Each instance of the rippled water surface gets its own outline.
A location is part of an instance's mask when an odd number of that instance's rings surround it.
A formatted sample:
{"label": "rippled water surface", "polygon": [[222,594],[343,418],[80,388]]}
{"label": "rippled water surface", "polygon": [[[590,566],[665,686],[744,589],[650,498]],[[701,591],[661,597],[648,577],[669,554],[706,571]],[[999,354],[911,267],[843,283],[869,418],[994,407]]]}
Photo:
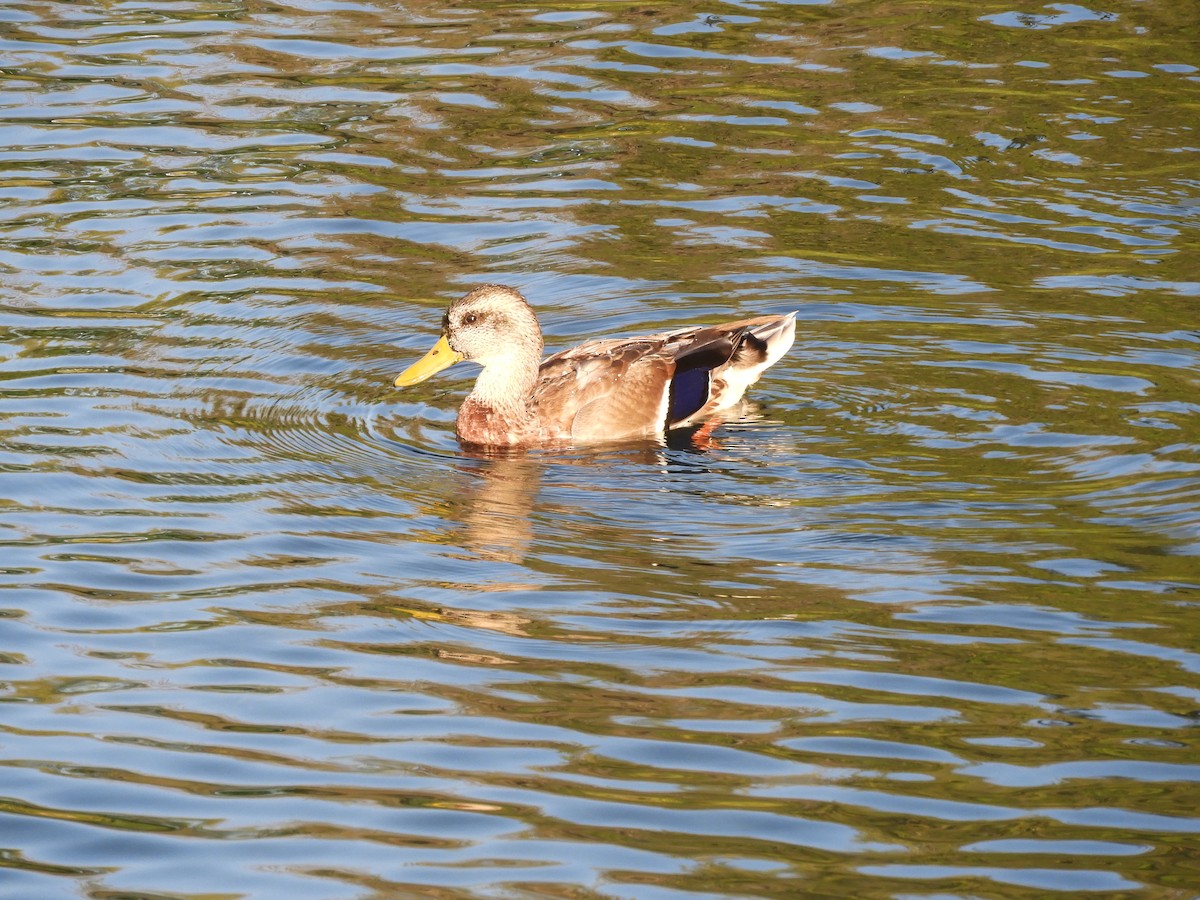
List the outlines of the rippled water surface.
{"label": "rippled water surface", "polygon": [[[1200,896],[1200,398],[1200,205],[1197,22],[1193,3],[807,2],[437,4],[391,0],[13,0],[0,6],[0,888],[3,898],[683,897],[708,896],[1014,897],[1067,892]],[[534,302],[555,350],[587,338],[799,309],[797,345],[752,391],[753,404],[709,440],[484,458],[459,448],[452,422],[473,373],[466,365],[402,393],[390,381],[435,339],[445,302],[483,281],[517,284]]]}

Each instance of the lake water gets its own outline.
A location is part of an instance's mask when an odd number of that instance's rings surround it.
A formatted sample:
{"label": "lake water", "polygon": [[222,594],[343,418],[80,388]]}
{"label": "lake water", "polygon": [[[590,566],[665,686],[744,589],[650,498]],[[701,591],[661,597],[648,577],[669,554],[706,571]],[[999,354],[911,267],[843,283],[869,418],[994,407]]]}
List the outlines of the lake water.
{"label": "lake water", "polygon": [[[10,0],[0,10],[0,890],[3,898],[728,897],[1019,897],[1066,891],[1179,898],[1200,896],[1200,198],[1197,19],[1194,3],[804,2],[442,4],[394,0]],[[551,350],[589,338],[799,309],[798,342],[711,441],[481,457],[457,446],[453,417],[474,373],[466,364],[405,392],[390,382],[435,340],[445,303],[484,281],[520,286],[540,313]]]}

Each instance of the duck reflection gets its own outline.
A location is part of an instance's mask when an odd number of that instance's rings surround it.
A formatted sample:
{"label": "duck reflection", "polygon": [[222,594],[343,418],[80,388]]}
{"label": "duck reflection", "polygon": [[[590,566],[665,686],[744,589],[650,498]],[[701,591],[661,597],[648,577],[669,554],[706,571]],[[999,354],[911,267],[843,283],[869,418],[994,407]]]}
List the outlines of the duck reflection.
{"label": "duck reflection", "polygon": [[[572,452],[496,447],[464,446],[459,471],[466,483],[466,491],[448,501],[446,511],[458,544],[476,557],[519,564],[525,560],[533,540],[539,493],[547,471],[575,467],[601,473],[621,465],[644,466],[662,471],[683,469],[700,476],[710,470],[705,458],[712,451],[720,449],[720,432],[713,429],[729,421],[752,421],[758,408],[746,401],[699,428],[672,430],[662,439],[616,443]],[[576,480],[593,481],[591,476]]]}
{"label": "duck reflection", "polygon": [[483,558],[515,563],[523,562],[532,543],[535,506],[548,467],[575,466],[600,469],[620,461],[656,466],[666,466],[665,445],[655,442],[643,442],[639,444],[609,448],[603,453],[591,452],[572,455],[499,448],[465,448],[462,470],[469,478],[469,488],[465,496],[451,504],[452,514],[460,525],[462,545],[472,553]]}
{"label": "duck reflection", "polygon": [[533,541],[534,510],[547,468],[579,467],[600,470],[627,463],[659,469],[684,468],[696,476],[708,473],[707,454],[721,448],[720,426],[739,421],[745,422],[763,419],[755,403],[744,400],[700,427],[667,431],[665,438],[616,443],[574,452],[463,446],[461,471],[470,480],[467,495],[451,505],[451,517],[461,524],[462,546],[479,557],[513,563],[522,563]]}
{"label": "duck reflection", "polygon": [[517,563],[524,561],[533,537],[532,515],[543,477],[545,462],[537,457],[514,451],[481,451],[467,455],[475,464],[463,467],[470,480],[466,497],[450,505],[461,528],[463,546],[476,555],[483,558]]}

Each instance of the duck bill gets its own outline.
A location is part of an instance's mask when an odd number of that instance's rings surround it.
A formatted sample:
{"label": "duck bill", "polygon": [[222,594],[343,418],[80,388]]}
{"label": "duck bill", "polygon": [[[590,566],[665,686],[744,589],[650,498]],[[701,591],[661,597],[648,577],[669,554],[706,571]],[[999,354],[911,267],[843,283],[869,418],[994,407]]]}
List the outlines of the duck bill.
{"label": "duck bill", "polygon": [[462,355],[451,348],[444,334],[435,345],[418,361],[402,372],[394,381],[395,387],[405,387],[417,384],[426,380],[446,368],[463,359]]}

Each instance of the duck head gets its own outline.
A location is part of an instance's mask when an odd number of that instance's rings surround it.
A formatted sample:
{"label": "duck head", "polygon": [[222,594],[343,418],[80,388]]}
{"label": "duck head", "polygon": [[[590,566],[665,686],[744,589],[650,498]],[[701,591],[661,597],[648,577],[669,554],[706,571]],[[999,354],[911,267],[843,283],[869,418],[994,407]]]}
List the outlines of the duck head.
{"label": "duck head", "polygon": [[417,384],[459,361],[474,361],[485,367],[508,369],[528,367],[531,361],[535,370],[543,348],[541,332],[532,308],[517,289],[500,285],[485,285],[471,291],[451,304],[444,315],[440,340],[421,359],[409,367],[396,378],[394,383],[398,388]]}

